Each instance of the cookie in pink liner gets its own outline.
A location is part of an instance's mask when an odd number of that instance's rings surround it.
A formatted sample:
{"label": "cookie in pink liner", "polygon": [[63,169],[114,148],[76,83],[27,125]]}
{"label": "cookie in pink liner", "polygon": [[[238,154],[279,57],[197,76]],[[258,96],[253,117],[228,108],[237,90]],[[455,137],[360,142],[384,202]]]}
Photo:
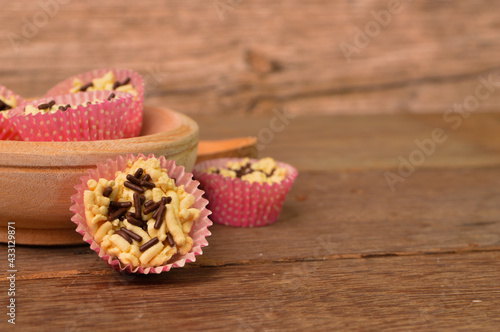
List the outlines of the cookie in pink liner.
{"label": "cookie in pink liner", "polygon": [[[74,204],[70,209],[74,214],[71,220],[77,225],[77,231],[96,253],[113,268],[121,272],[145,274],[166,272],[175,267],[183,267],[186,263],[196,261],[196,256],[202,254],[202,248],[208,245],[206,238],[211,234],[207,228],[213,224],[208,217],[211,213],[206,207],[208,201],[202,197],[203,193],[198,187],[199,182],[192,179],[192,174],[185,172],[184,166],[177,166],[173,160],[167,160],[163,157],[157,158],[151,153],[147,158],[143,155],[134,156],[130,154],[126,157],[118,156],[116,160],[109,159],[104,163],[97,164],[97,168],[88,170],[89,175],[81,178],[81,184],[75,187],[77,193],[71,197]],[[159,188],[166,183],[154,173],[154,169],[145,164],[156,165],[159,160],[159,167],[166,170],[169,178],[174,179],[176,187],[183,185],[186,195],[177,203],[173,200],[166,204],[166,214],[162,226],[168,227],[167,234],[174,233],[168,222],[169,214],[177,211],[170,204],[179,204],[179,215],[183,213],[184,199],[190,194],[195,197],[191,208],[199,210],[199,215],[193,222],[188,235],[192,240],[192,247],[185,255],[175,254],[165,265],[144,267],[142,266],[134,267],[132,263],[125,264],[104,249],[104,239],[97,239],[102,228],[108,221],[99,221],[94,231],[92,228],[94,223],[89,224],[88,219],[93,216],[88,214],[91,208],[88,203],[88,195],[96,197],[89,193],[90,189],[89,184],[94,185],[90,180],[94,180],[98,182],[116,180],[114,185],[119,187],[121,172],[129,171],[135,177],[143,180],[147,173],[151,176],[149,180],[157,183],[155,189],[150,189],[149,193],[154,196],[154,190]],[[134,226],[135,201],[123,221],[115,220],[113,222],[121,223],[130,231],[135,231],[137,235],[147,236],[140,229]],[[112,191],[108,196],[112,201],[119,199],[120,202],[126,201],[126,191],[110,187]],[[145,166],[138,178],[136,169],[130,168],[131,164],[136,163]],[[146,212],[147,198],[142,202],[139,198],[143,218],[147,218]],[[148,238],[141,238],[141,240],[133,239],[131,245],[144,246]],[[152,226],[148,224],[146,228],[148,236],[154,237]],[[109,239],[117,233],[115,230],[108,230],[105,234],[109,235]],[[147,186],[142,188],[147,190],[140,195],[149,196]],[[162,238],[158,234],[163,229],[160,227],[155,238]],[[166,243],[170,243],[168,237],[163,241],[166,249]],[[135,248],[130,247],[129,252],[133,253]],[[156,224],[155,220],[148,220],[152,224]],[[98,192],[102,189],[97,188],[92,192]],[[184,223],[190,220],[182,219]],[[106,188],[101,194],[105,195]],[[107,219],[112,218],[109,213]],[[147,248],[142,254],[147,253]],[[107,251],[113,251],[108,247]],[[118,256],[123,257],[121,252]],[[87,210],[85,205],[87,200]]]}
{"label": "cookie in pink liner", "polygon": [[[47,97],[26,103],[10,111],[9,116],[16,129],[23,140],[28,141],[88,141],[117,139],[124,138],[124,132],[126,124],[126,114],[132,103],[132,94],[115,92],[115,97],[108,100],[110,96],[110,91],[92,91],[52,97]],[[69,108],[53,112],[30,114],[25,114],[25,108],[31,105],[35,110],[42,104],[47,104],[53,101],[57,105],[73,105]]]}
{"label": "cookie in pink liner", "polygon": [[[134,97],[134,99],[126,118],[125,137],[126,138],[139,136],[142,128],[143,114],[144,88],[144,81],[141,75],[134,71],[128,69],[110,68],[98,69],[76,75],[69,78],[59,83],[48,91],[45,96],[64,95],[70,93],[74,86],[75,79],[81,82],[83,88],[95,79],[99,79],[104,77],[110,72],[112,72],[115,79],[119,84],[127,82],[129,80],[128,84],[132,85],[137,93]],[[110,90],[120,91],[120,86],[115,89],[112,86]]]}
{"label": "cookie in pink liner", "polygon": [[26,102],[24,99],[12,91],[3,86],[0,86],[0,140],[21,140],[21,138],[18,134],[17,131],[10,120],[8,116],[8,112],[13,108]]}
{"label": "cookie in pink liner", "polygon": [[[213,213],[211,219],[215,222],[229,226],[246,227],[262,226],[271,224],[277,221],[281,212],[284,201],[298,174],[298,171],[290,165],[276,161],[278,167],[286,169],[286,174],[284,179],[280,182],[268,183],[251,182],[237,178],[234,179],[220,174],[208,173],[205,171],[213,167],[217,169],[227,168],[228,162],[241,162],[243,159],[229,158],[222,158],[206,161],[195,165],[193,172],[195,177],[201,184],[201,188],[206,192],[206,196],[210,202],[209,207]],[[258,162],[255,158],[248,161],[252,164]]]}

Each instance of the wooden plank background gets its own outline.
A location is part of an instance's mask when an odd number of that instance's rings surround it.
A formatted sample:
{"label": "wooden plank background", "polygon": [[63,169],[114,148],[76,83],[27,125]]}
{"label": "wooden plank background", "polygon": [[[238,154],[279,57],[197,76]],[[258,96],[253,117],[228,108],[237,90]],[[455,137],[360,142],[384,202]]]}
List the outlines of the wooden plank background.
{"label": "wooden plank background", "polygon": [[[442,117],[435,115],[303,116],[296,119],[266,147],[265,153],[297,166],[300,174],[286,200],[279,220],[270,227],[236,228],[215,224],[210,229],[209,244],[195,262],[160,275],[141,276],[120,274],[109,268],[88,246],[62,247],[16,246],[16,324],[24,330],[68,331],[141,329],[145,327],[178,330],[268,331],[345,331],[432,331],[436,330],[465,331],[496,331],[500,323],[500,220],[500,180],[498,166],[483,161],[498,161],[500,133],[483,131],[491,123],[498,123],[500,114],[475,115],[411,176],[392,193],[384,180],[384,170],[397,168],[397,155],[413,150],[411,137],[423,137],[433,128],[442,125]],[[269,120],[260,115],[247,120],[215,121],[213,116],[204,115],[199,122],[207,136],[259,130]],[[368,146],[353,128],[365,133],[386,132]],[[0,276],[0,290],[8,290],[6,275]],[[328,142],[333,142],[327,153],[326,163],[320,159]],[[0,330],[10,327],[5,318],[0,323]],[[384,131],[393,123],[398,129]],[[323,134],[323,141],[316,137],[318,130]]]}
{"label": "wooden plank background", "polygon": [[[498,18],[498,2],[486,0],[358,1],[299,0],[273,1],[256,0],[126,1],[24,0],[14,1],[0,0],[2,20],[0,28],[0,82],[28,97],[39,96],[55,83],[73,74],[99,67],[115,66],[132,68],[145,75],[147,80],[147,103],[167,106],[189,114],[245,114],[270,113],[273,108],[286,105],[292,113],[348,113],[443,112],[455,103],[461,103],[468,95],[474,95],[479,76],[488,77],[491,73],[500,86],[500,44]],[[494,91],[489,98],[480,102],[479,110],[496,111],[500,100],[500,93]],[[384,25],[378,25],[372,13],[389,12],[395,2],[400,4]],[[347,61],[340,45],[350,45],[358,50]],[[356,42],[357,31],[367,29],[372,37]]]}
{"label": "wooden plank background", "polygon": [[[17,247],[18,278],[17,283],[18,324],[25,329],[79,330],[117,328],[117,320],[131,329],[144,328],[145,321],[173,329],[279,330],[382,329],[397,331],[412,329],[494,330],[499,324],[499,214],[500,114],[496,113],[500,98],[500,45],[497,1],[479,0],[405,1],[390,17],[390,22],[362,43],[357,31],[377,27],[373,14],[393,10],[393,1],[344,0],[274,1],[226,0],[152,1],[0,0],[0,82],[27,97],[37,97],[57,82],[73,74],[99,67],[128,67],[144,74],[147,84],[146,102],[193,115],[200,125],[203,140],[255,135],[264,147],[261,153],[295,165],[301,173],[286,201],[280,221],[267,228],[242,229],[213,225],[210,245],[193,265],[158,276],[123,276],[111,270],[87,247]],[[442,128],[450,138],[392,193],[385,180],[384,171],[398,172],[399,156],[407,157],[416,148],[415,139],[425,140],[435,128]],[[472,115],[455,130],[443,119],[443,112],[475,95],[481,78],[494,81],[487,96],[473,110],[485,113]],[[267,145],[258,134],[268,126],[277,109],[299,114],[282,132],[275,132]],[[339,46],[358,48],[347,60]],[[1,276],[0,289],[7,290],[7,279]],[[6,320],[0,320],[0,329],[6,329]]]}

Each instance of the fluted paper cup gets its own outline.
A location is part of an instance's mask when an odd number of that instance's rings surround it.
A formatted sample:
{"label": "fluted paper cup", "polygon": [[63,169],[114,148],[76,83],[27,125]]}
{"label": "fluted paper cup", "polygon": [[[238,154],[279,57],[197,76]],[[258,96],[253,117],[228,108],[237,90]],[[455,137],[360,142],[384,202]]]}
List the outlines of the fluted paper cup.
{"label": "fluted paper cup", "polygon": [[[277,162],[277,166],[287,169],[287,173],[285,179],[278,183],[274,183],[270,184],[245,181],[238,178],[234,179],[218,174],[208,173],[204,172],[211,167],[220,168],[226,168],[229,161],[234,162],[238,162],[243,159],[231,158],[223,158],[205,161],[196,165],[193,171],[195,177],[201,184],[201,188],[206,192],[206,196],[210,202],[209,207],[212,212],[211,219],[215,222],[226,225],[240,227],[249,227],[269,225],[277,221],[281,212],[285,199],[295,180],[299,172],[292,166],[281,162]],[[250,159],[251,164],[259,161],[254,159]]]}
{"label": "fluted paper cup", "polygon": [[[0,112],[0,140],[22,140],[18,133],[11,121],[8,115],[9,111],[4,112]],[[14,96],[16,100],[17,105],[16,106],[24,104],[25,100],[20,96],[14,92],[5,87],[0,85],[0,96],[7,98]]]}
{"label": "fluted paper cup", "polygon": [[[52,97],[47,97],[26,103],[10,111],[9,116],[20,136],[26,141],[88,141],[117,139],[124,138],[124,132],[126,125],[126,114],[132,103],[133,96],[128,93],[122,93],[116,92],[116,97],[108,101],[110,91],[91,91]],[[67,110],[50,113],[24,114],[24,108],[28,105],[36,106],[52,100],[61,105],[68,104],[78,106]],[[96,100],[103,101],[96,104],[85,104]]]}
{"label": "fluted paper cup", "polygon": [[162,169],[166,169],[169,177],[175,179],[176,186],[183,185],[186,192],[191,194],[195,197],[195,201],[192,207],[200,210],[200,215],[193,225],[189,235],[193,240],[193,248],[185,255],[174,255],[170,261],[166,265],[155,267],[139,267],[133,268],[131,264],[124,265],[116,258],[111,256],[103,250],[95,240],[89,229],[85,216],[84,195],[84,191],[88,188],[87,183],[91,178],[97,181],[101,178],[110,179],[115,179],[115,172],[126,170],[128,161],[134,162],[141,157],[145,160],[156,157],[152,154],[147,157],[141,154],[136,156],[130,154],[126,157],[118,156],[115,160],[109,159],[104,163],[97,164],[97,168],[88,170],[88,175],[81,178],[81,183],[75,187],[77,193],[71,197],[73,204],[70,209],[74,214],[71,219],[77,226],[76,231],[82,235],[84,239],[99,256],[103,260],[116,270],[122,272],[143,274],[158,273],[169,271],[171,268],[182,267],[187,263],[196,261],[196,256],[203,254],[202,247],[209,246],[206,237],[211,235],[208,227],[212,225],[212,221],[208,217],[212,212],[206,208],[208,201],[202,197],[203,191],[198,188],[199,182],[194,180],[191,173],[186,172],[183,166],[177,166],[173,160],[166,160],[163,156],[158,158]]}
{"label": "fluted paper cup", "polygon": [[75,75],[59,83],[48,91],[45,96],[63,95],[68,94],[73,86],[73,82],[75,78],[81,80],[84,84],[91,81],[96,78],[102,77],[107,73],[111,71],[117,80],[122,81],[129,77],[132,84],[137,92],[137,96],[134,97],[133,102],[127,114],[126,119],[125,138],[134,137],[138,136],[141,133],[143,118],[144,86],[144,81],[141,75],[134,71],[128,69],[110,68],[105,68],[103,69],[98,69]]}

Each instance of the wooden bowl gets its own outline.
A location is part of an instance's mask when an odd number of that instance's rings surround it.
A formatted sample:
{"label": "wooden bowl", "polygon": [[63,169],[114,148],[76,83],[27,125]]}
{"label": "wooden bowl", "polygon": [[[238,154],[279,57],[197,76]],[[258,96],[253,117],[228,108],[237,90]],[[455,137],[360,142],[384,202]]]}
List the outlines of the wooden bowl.
{"label": "wooden bowl", "polygon": [[[142,153],[146,155],[150,153],[175,160],[177,164],[184,165],[189,172],[192,168],[197,158],[199,131],[197,123],[185,115],[166,109],[146,107],[144,111],[143,130],[141,136],[127,139],[83,142],[32,142],[0,141],[0,242],[7,242],[7,222],[13,222],[16,230],[15,238],[17,244],[48,245],[56,245],[82,243],[81,235],[75,232],[75,226],[70,220],[71,195],[75,193],[74,187],[89,168],[95,167],[96,163],[121,155]],[[205,154],[199,157],[203,160],[228,153],[232,155],[244,151],[250,156],[256,154],[254,138],[246,138],[232,141],[214,142],[206,142],[204,146]],[[241,148],[246,145],[247,150]]]}

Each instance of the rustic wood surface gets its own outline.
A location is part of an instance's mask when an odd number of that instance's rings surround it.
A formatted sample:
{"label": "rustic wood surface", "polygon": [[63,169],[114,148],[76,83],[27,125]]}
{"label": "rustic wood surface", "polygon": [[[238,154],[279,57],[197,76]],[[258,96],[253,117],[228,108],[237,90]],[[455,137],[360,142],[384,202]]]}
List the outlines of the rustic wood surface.
{"label": "rustic wood surface", "polygon": [[[385,171],[397,172],[399,154],[407,157],[415,148],[414,139],[428,137],[434,128],[443,127],[442,117],[436,115],[304,116],[295,119],[260,151],[261,156],[269,155],[298,167],[300,174],[285,203],[280,220],[272,226],[246,229],[214,225],[210,229],[209,245],[193,264],[156,276],[133,276],[120,274],[111,269],[86,246],[60,247],[16,247],[16,325],[24,330],[65,330],[161,328],[192,330],[258,331],[263,330],[437,330],[496,330],[500,323],[500,227],[499,135],[493,124],[500,124],[500,115],[485,113],[472,116],[456,131],[448,131],[449,137],[424,164],[391,191],[384,178]],[[216,139],[236,132],[242,135],[254,135],[269,124],[269,117],[262,116],[243,119],[229,118],[219,121],[210,116],[199,116],[201,139]],[[5,291],[8,287],[6,278],[2,274],[0,288]],[[5,317],[0,323],[0,329],[9,327]]]}
{"label": "rustic wood surface", "polygon": [[[22,330],[66,331],[160,329],[249,331],[308,330],[431,330],[496,331],[500,325],[500,177],[500,114],[496,114],[500,100],[500,71],[497,2],[488,0],[405,1],[396,9],[390,1],[264,0],[156,1],[0,0],[3,15],[0,30],[0,83],[29,98],[40,96],[58,82],[76,73],[104,67],[127,67],[145,75],[147,104],[174,109],[192,116],[200,124],[200,139],[209,141],[239,137],[258,137],[250,149],[230,143],[231,150],[270,156],[298,167],[300,174],[286,201],[279,222],[269,227],[244,229],[213,225],[208,246],[194,264],[156,276],[128,276],[113,271],[86,246],[50,247],[16,246],[16,326]],[[420,142],[428,142],[435,130],[442,130],[446,140],[437,144],[408,177],[399,175],[400,162],[418,154]],[[6,305],[9,283],[4,272],[0,277],[1,305]],[[386,182],[387,171],[400,176],[400,181],[391,186]],[[219,155],[210,143],[199,148],[211,155]],[[451,108],[464,107],[464,114],[445,115]],[[1,268],[7,270],[7,245],[0,246],[5,254]],[[0,330],[12,328],[3,314]],[[342,49],[354,52],[346,56]]]}
{"label": "rustic wood surface", "polygon": [[[252,0],[166,1],[142,0],[77,1],[61,0],[0,0],[2,11],[2,23],[0,27],[0,83],[28,97],[40,96],[56,83],[74,74],[100,67],[129,67],[145,75],[147,98],[157,106],[167,106],[186,113],[239,114],[269,113],[284,103],[295,113],[354,113],[443,112],[455,103],[462,103],[468,95],[474,95],[481,75],[487,78],[491,73],[497,85],[489,97],[481,101],[481,108],[497,112],[500,99],[500,71],[497,2],[489,0],[400,1],[402,5],[378,28],[373,14],[389,10],[387,1],[363,1],[296,0],[278,1]],[[340,45],[349,45],[357,50],[347,60]],[[371,37],[356,37],[365,33],[368,26]],[[46,7],[45,3],[60,4]]]}

